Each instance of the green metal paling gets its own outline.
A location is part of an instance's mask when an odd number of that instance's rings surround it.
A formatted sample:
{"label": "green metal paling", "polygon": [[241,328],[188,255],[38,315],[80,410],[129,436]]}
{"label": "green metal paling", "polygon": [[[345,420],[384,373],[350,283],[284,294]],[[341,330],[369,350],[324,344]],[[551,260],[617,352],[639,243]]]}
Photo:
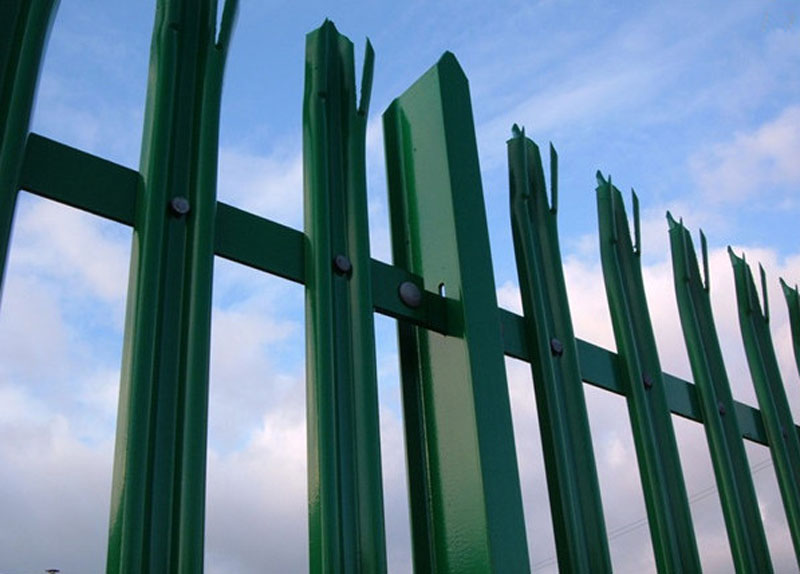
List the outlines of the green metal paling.
{"label": "green metal paling", "polygon": [[0,5],[0,290],[3,283],[12,225],[18,191],[18,179],[24,156],[36,88],[47,38],[59,0],[4,0]]}
{"label": "green metal paling", "polygon": [[782,278],[780,281],[784,294],[789,312],[790,320],[791,333],[793,344],[793,348],[796,364],[800,373],[800,296],[797,285],[792,289]]}
{"label": "green metal paling", "polygon": [[386,570],[377,391],[367,209],[365,150],[367,118],[374,58],[371,46],[367,43],[360,102],[356,102],[353,45],[328,21],[307,36],[303,120],[306,251],[305,265],[306,285],[307,356],[309,551],[311,572],[381,572]]}
{"label": "green metal paling", "polygon": [[750,268],[743,257],[737,257],[729,247],[729,253],[734,272],[739,320],[747,359],[762,417],[796,555],[800,563],[800,440],[796,431],[775,354],[769,327],[769,314],[765,271],[760,268],[764,307],[763,314]]}
{"label": "green metal paling", "polygon": [[665,387],[645,294],[641,271],[638,199],[633,196],[635,242],[632,242],[621,193],[598,172],[597,194],[602,265],[616,343],[624,374],[623,379],[650,527],[650,533],[659,572],[699,572],[701,568],[677,446],[665,392]]}
{"label": "green metal paling", "polygon": [[773,571],[755,490],[721,350],[717,336],[711,305],[706,240],[701,231],[704,279],[700,275],[696,254],[689,231],[668,213],[674,283],[684,337],[695,383],[700,396],[706,434],[714,469],[734,563],[738,573],[756,572],[765,573]]}
{"label": "green metal paling", "polygon": [[[572,349],[559,324],[568,318],[566,300],[547,300],[545,330],[531,330],[530,320],[496,307],[467,81],[450,53],[389,108],[384,117],[396,267],[369,258],[364,187],[364,134],[373,56],[368,46],[361,103],[356,109],[351,45],[329,23],[310,36],[305,133],[307,198],[307,235],[215,200],[219,107],[224,63],[237,3],[226,1],[219,33],[215,35],[215,1],[160,0],[157,5],[141,173],[28,132],[34,89],[55,0],[10,0],[0,6],[0,270],[4,264],[18,188],[135,227],[114,474],[108,572],[202,572],[210,303],[213,253],[308,286],[311,371],[309,396],[336,398],[309,403],[310,468],[319,461],[318,490],[310,493],[312,570],[382,571],[385,567],[371,312],[376,311],[399,319],[415,568],[420,572],[528,571],[528,559],[502,353],[533,363],[567,364]],[[605,269],[613,266],[619,288],[609,289],[611,306],[628,305],[627,314],[612,311],[621,356],[575,339],[582,380],[628,397],[651,521],[658,564],[661,570],[700,570],[670,424],[669,411],[708,425],[711,436],[720,418],[700,387],[660,371],[643,293],[638,258],[630,260],[631,241],[618,194],[609,183],[600,213]],[[771,447],[795,545],[798,541],[798,440],[777,368],[765,316],[761,316],[748,268],[732,256],[747,352],[762,410],[724,399],[725,412],[735,412],[743,437]],[[560,273],[554,215],[550,217],[541,180],[540,215],[553,226],[536,229]],[[558,293],[557,271],[533,272],[530,283]],[[551,360],[542,345],[552,331],[564,348],[563,361]],[[784,285],[795,337],[798,333],[797,295]],[[400,295],[400,285],[423,287],[413,301]],[[643,457],[639,445],[657,442],[657,456]],[[562,556],[565,536],[557,519],[556,538]],[[737,443],[726,418],[726,441]],[[735,560],[743,545],[732,538]],[[544,180],[536,153],[536,178]]]}
{"label": "green metal paling", "polygon": [[203,553],[211,297],[216,211],[216,179],[220,104],[223,70],[238,2],[226,1],[218,36],[215,30],[217,11],[215,1],[161,0],[157,6],[151,53],[150,77],[141,160],[141,185],[136,204],[113,479],[107,572],[203,572]]}
{"label": "green metal paling", "polygon": [[526,323],[526,332],[533,376],[559,567],[561,571],[595,573],[612,571],[609,550],[576,343],[569,308],[560,254],[557,226],[557,154],[550,147],[552,207],[548,203],[543,169],[538,146],[515,127],[515,137],[508,141],[511,219],[518,274]]}
{"label": "green metal paling", "polygon": [[416,572],[529,572],[529,563],[496,298],[467,79],[454,56],[448,53],[388,108],[383,117],[394,259],[396,264],[422,277],[425,289],[447,294],[448,336],[403,324],[398,325],[406,432],[414,562]]}

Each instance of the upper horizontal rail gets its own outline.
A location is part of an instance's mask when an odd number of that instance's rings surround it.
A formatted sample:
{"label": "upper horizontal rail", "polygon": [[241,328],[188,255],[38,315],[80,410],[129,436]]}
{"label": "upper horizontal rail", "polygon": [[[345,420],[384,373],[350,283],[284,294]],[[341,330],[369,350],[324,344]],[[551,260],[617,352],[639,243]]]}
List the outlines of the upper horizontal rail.
{"label": "upper horizontal rail", "polygon": [[[137,196],[143,187],[141,175],[136,171],[39,135],[31,133],[28,140],[18,188],[129,226],[133,225]],[[215,255],[302,284],[305,280],[305,236],[302,232],[218,201],[215,240]],[[447,307],[458,302],[424,290],[421,306],[415,308],[407,307],[398,296],[399,284],[409,281],[422,286],[420,278],[398,267],[373,259],[371,263],[373,300],[376,311],[448,335]],[[617,354],[578,338],[581,376],[586,383],[622,395]],[[702,424],[702,413],[694,384],[664,372],[665,389],[670,412]],[[505,355],[529,362],[531,357],[524,337],[524,317],[500,308],[500,315]],[[768,444],[760,411],[737,401],[735,407],[744,438],[764,445]]]}

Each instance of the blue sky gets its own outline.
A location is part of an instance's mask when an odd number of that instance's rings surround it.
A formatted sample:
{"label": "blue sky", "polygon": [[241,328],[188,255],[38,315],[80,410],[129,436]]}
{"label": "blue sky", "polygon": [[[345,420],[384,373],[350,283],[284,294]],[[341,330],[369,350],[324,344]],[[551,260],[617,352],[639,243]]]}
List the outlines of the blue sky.
{"label": "blue sky", "polygon": [[[800,389],[778,277],[800,282],[800,248],[794,238],[800,205],[800,8],[796,1],[603,3],[594,1],[417,2],[242,2],[223,89],[218,198],[297,228],[302,227],[301,120],[305,35],[328,17],[353,40],[360,60],[367,35],[377,50],[367,149],[372,256],[391,261],[380,113],[447,50],[455,53],[470,80],[499,304],[520,311],[509,221],[505,142],[515,121],[540,145],[552,141],[560,153],[559,227],[573,317],[577,336],[614,349],[599,263],[594,172],[610,173],[620,188],[635,187],[641,199],[645,280],[664,369],[690,379],[673,293],[665,214],[668,208],[694,231],[702,227],[709,238],[713,307],[736,399],[756,405],[735,316],[732,270],[724,249],[730,244],[765,266],[769,278],[773,336],[794,414],[800,418]],[[5,519],[0,527],[0,573],[12,574],[60,567],[65,574],[103,570],[130,237],[128,229],[22,194],[0,316],[0,486]],[[235,574],[263,569],[286,573],[306,570],[303,288],[223,261],[217,261],[214,300],[206,571]],[[32,130],[136,169],[138,163],[154,2],[62,1],[51,33]],[[615,569],[621,572],[646,572],[654,567],[623,399],[586,389]],[[410,563],[394,322],[376,319],[388,547],[391,572],[408,572]],[[523,363],[507,361],[532,562],[536,572],[556,571],[529,369]],[[731,562],[703,432],[698,425],[674,419],[705,570],[729,572]],[[777,571],[797,570],[766,448],[748,446],[763,516]]]}

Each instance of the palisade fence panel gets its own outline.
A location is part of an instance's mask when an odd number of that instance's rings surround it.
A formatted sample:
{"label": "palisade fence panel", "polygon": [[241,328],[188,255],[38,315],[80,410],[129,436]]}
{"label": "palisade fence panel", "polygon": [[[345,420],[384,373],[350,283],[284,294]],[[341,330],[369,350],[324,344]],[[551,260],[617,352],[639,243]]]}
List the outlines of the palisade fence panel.
{"label": "palisade fence panel", "polygon": [[[657,567],[661,572],[697,572],[700,564],[670,413],[704,424],[736,571],[769,573],[772,567],[742,440],[769,446],[796,554],[800,558],[800,444],[775,358],[765,297],[762,312],[748,265],[732,253],[742,331],[760,409],[733,400],[711,313],[705,236],[702,279],[689,232],[668,214],[676,293],[694,384],[661,371],[641,276],[638,200],[634,195],[632,238],[619,190],[598,174],[597,196],[602,260],[618,355],[575,337],[565,287],[557,230],[557,156],[551,146],[550,202],[538,147],[515,125],[508,147],[512,228],[525,316],[497,306],[468,83],[454,55],[447,53],[383,114],[394,266],[369,258],[365,149],[374,56],[368,43],[359,91],[356,87],[353,44],[328,21],[308,35],[303,122],[305,233],[216,201],[219,118],[224,67],[239,4],[226,0],[218,29],[216,0],[159,0],[154,30],[140,169],[136,171],[29,132],[36,83],[57,0],[6,0],[0,7],[0,282],[5,266],[16,199],[22,189],[130,226],[134,229],[109,530],[108,572],[202,572],[212,271],[214,254],[306,286],[309,556],[312,572],[379,572],[387,570],[379,431],[373,312],[398,319],[413,559],[416,572],[528,572],[530,568],[503,355],[531,363],[559,567],[564,572],[610,572],[609,547],[583,389],[584,382],[623,396],[628,405]],[[791,319],[793,344],[800,365],[800,308],[797,291],[782,281]]]}

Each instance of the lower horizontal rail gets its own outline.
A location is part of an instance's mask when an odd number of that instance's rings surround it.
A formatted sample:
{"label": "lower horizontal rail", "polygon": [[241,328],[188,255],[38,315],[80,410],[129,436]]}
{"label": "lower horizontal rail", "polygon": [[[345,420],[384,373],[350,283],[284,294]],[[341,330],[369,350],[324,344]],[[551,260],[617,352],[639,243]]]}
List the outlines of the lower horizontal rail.
{"label": "lower horizontal rail", "polygon": [[[143,187],[141,175],[136,171],[36,134],[30,133],[18,188],[129,226],[133,225],[137,195]],[[215,253],[219,256],[300,284],[304,283],[305,236],[302,232],[218,201],[215,237]],[[399,286],[407,281],[421,287],[420,278],[400,268],[372,259],[372,285],[375,310],[384,315],[409,322],[448,335],[447,308],[459,303],[423,289],[419,307],[409,307],[400,299]],[[623,396],[617,354],[579,339],[578,346],[582,379],[589,384]],[[664,372],[665,389],[671,413],[702,423],[702,413],[694,384]],[[530,355],[524,334],[524,318],[500,308],[501,326],[505,354],[530,363]],[[735,407],[744,438],[763,445],[768,444],[760,412],[751,406],[736,401]]]}

